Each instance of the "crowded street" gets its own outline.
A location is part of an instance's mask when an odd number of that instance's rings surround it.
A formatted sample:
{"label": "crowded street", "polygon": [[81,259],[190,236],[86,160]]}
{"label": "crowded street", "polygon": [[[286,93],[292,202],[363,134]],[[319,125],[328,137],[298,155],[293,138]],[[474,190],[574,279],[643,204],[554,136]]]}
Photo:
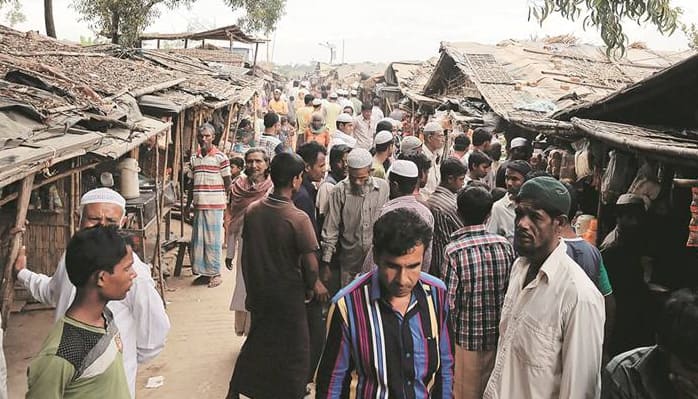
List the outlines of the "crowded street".
{"label": "crowded street", "polygon": [[[522,5],[529,21],[513,12],[496,16],[506,28],[499,32],[469,32],[457,15],[443,15],[436,26],[404,47],[373,24],[373,15],[354,26],[372,41],[347,34],[342,26],[318,18],[315,33],[298,30],[299,17],[315,19],[317,10],[296,0],[217,1],[45,1],[41,11],[16,0],[0,1],[0,158],[0,399],[182,398],[269,399],[399,398],[404,399],[698,399],[698,118],[693,105],[698,101],[698,28],[689,21],[698,9],[684,0],[620,0],[612,7],[601,1],[543,0]],[[396,36],[418,8],[391,2],[394,15]],[[472,26],[493,18],[490,10],[480,10]],[[218,15],[227,25],[201,19],[204,12]],[[514,0],[494,0],[493,8],[509,8]],[[560,18],[573,30],[559,34]]]}

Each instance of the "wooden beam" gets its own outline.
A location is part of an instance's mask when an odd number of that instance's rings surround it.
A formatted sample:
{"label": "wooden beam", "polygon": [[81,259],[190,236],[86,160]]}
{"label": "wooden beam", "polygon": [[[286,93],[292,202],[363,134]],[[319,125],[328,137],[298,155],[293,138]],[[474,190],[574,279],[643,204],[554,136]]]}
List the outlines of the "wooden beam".
{"label": "wooden beam", "polygon": [[[223,138],[222,136],[223,148],[225,152],[225,146],[227,143],[229,138],[232,120],[233,112],[234,114],[234,109],[236,106],[235,104],[231,104],[228,109],[228,115],[226,119],[226,123],[224,129]],[[227,152],[226,155],[228,155]]]}
{"label": "wooden beam", "polygon": [[[11,237],[11,242],[2,273],[2,298],[1,313],[3,326],[7,328],[10,309],[13,301],[14,293],[14,283],[13,266],[22,245],[23,233],[19,233]],[[34,174],[28,176],[22,181],[19,194],[14,228],[24,228],[26,221],[27,212],[34,180]]]}

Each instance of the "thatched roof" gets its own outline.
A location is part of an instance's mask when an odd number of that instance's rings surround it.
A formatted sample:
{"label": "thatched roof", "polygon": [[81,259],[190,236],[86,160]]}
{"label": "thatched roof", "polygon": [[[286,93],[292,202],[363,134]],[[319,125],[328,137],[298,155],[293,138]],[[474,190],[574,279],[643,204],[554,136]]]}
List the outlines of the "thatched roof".
{"label": "thatched roof", "polygon": [[603,48],[588,45],[565,42],[553,43],[508,40],[495,46],[475,43],[442,43],[440,58],[430,79],[425,88],[425,95],[435,97],[457,99],[465,97],[483,97],[495,112],[506,119],[545,117],[558,109],[580,102],[593,100],[633,83],[686,57],[688,52],[668,53],[632,47],[622,60],[613,60],[608,58]]}
{"label": "thatched roof", "polygon": [[184,55],[196,58],[207,63],[217,63],[240,67],[244,66],[244,60],[242,56],[225,49],[213,49],[207,48],[203,49],[199,48],[193,49],[190,48],[186,49],[174,49],[166,50],[172,53]]}
{"label": "thatched roof", "polygon": [[253,37],[245,33],[236,25],[230,25],[205,31],[197,32],[167,33],[144,33],[140,35],[139,40],[218,40],[227,41],[231,40],[244,43],[263,43],[267,40]]}
{"label": "thatched roof", "polygon": [[685,128],[698,128],[698,116],[695,111],[695,105],[698,100],[698,95],[695,90],[698,85],[698,55],[694,55],[661,71],[655,73],[638,82],[613,93],[596,101],[583,104],[564,109],[553,115],[554,119],[567,120],[573,117],[611,121],[633,124],[644,124],[670,126]]}

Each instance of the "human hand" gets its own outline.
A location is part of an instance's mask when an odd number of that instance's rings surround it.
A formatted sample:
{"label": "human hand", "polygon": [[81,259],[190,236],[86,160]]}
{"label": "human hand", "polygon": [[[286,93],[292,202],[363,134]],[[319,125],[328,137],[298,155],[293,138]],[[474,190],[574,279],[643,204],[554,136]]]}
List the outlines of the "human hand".
{"label": "human hand", "polygon": [[20,249],[17,257],[15,261],[14,266],[13,273],[15,278],[16,278],[18,273],[22,270],[26,269],[26,248],[23,244]]}
{"label": "human hand", "polygon": [[322,282],[318,279],[315,283],[314,287],[313,289],[315,298],[322,303],[328,302],[330,298],[329,297],[329,293],[327,289]]}

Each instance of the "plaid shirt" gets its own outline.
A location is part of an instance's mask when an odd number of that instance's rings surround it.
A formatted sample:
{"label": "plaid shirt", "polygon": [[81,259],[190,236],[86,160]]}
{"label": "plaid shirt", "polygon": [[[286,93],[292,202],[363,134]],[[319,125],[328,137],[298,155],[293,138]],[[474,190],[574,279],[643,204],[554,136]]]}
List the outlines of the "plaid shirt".
{"label": "plaid shirt", "polygon": [[452,242],[446,246],[442,271],[449,295],[450,309],[450,319],[454,330],[455,342],[466,350],[473,351],[487,351],[496,349],[499,334],[498,327],[502,308],[509,281],[509,277],[512,265],[515,259],[513,247],[505,238],[486,232],[484,224],[462,227],[451,235]]}

